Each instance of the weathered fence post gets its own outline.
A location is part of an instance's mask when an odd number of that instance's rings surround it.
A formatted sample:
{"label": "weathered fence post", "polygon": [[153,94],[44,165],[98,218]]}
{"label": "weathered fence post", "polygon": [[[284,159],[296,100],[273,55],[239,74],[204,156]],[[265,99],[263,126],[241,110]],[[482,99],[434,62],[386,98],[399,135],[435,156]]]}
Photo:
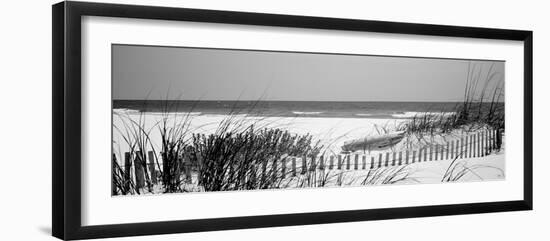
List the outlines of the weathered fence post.
{"label": "weathered fence post", "polygon": [[495,129],[495,147],[494,149],[498,151],[496,152],[500,151],[501,140],[502,136],[500,134],[500,129],[496,128],[498,129]]}
{"label": "weathered fence post", "polygon": [[[192,168],[193,164],[192,164],[190,155],[188,152],[184,157],[184,161],[183,165],[184,165],[185,176],[186,182],[191,183],[192,181]],[[149,157],[152,158],[153,156],[151,151]],[[156,173],[154,179],[156,184]]]}
{"label": "weathered fence post", "polygon": [[150,177],[153,184],[157,184],[157,178],[155,170],[155,166],[154,155],[153,151],[148,151],[149,167],[150,173]]}
{"label": "weathered fence post", "polygon": [[346,170],[350,170],[350,163],[351,155],[346,155],[345,159],[346,161]]}
{"label": "weathered fence post", "polygon": [[340,170],[341,170],[342,166],[342,156],[340,155],[338,155],[337,165],[337,169]]}
{"label": "weathered fence post", "polygon": [[485,154],[486,156],[489,155],[489,131],[485,130],[483,133],[485,134]]}
{"label": "weathered fence post", "polygon": [[468,157],[471,158],[473,155],[474,150],[473,145],[474,144],[473,141],[473,135],[469,135],[469,153]]}
{"label": "weathered fence post", "polygon": [[393,152],[392,155],[392,159],[391,166],[395,166],[396,164],[396,152]]}
{"label": "weathered fence post", "polygon": [[447,140],[446,145],[446,151],[445,160],[448,160],[450,155],[450,144]]}
{"label": "weathered fence post", "polygon": [[382,153],[379,153],[378,164],[378,168],[381,168],[382,166]]}
{"label": "weathered fence post", "polygon": [[334,157],[332,154],[329,159],[330,159],[329,164],[329,169],[332,170],[334,166]]}
{"label": "weathered fence post", "polygon": [[409,164],[409,151],[407,148],[405,155],[405,164]]}
{"label": "weathered fence post", "polygon": [[389,163],[389,156],[390,156],[389,152],[386,152],[386,157],[385,166],[388,167]]}
{"label": "weathered fence post", "polygon": [[466,142],[465,151],[466,153],[465,158],[470,158],[470,157],[472,153],[472,147],[471,149],[472,143],[471,136],[469,135],[467,136],[466,137]]}
{"label": "weathered fence post", "polygon": [[490,148],[488,149],[492,151],[489,152],[493,153],[493,151],[495,148],[495,136],[493,130],[491,130],[490,129],[489,134],[491,137],[491,138],[489,141]]}
{"label": "weathered fence post", "polygon": [[319,158],[319,168],[320,170],[324,170],[325,168],[324,156],[322,154]]}
{"label": "weathered fence post", "polygon": [[442,144],[440,146],[440,155],[439,160],[445,160],[445,156],[446,146]]}
{"label": "weathered fence post", "polygon": [[315,171],[317,165],[316,164],[316,157],[314,156],[311,157],[310,171]]}
{"label": "weathered fence post", "polygon": [[454,159],[455,157],[455,147],[454,149],[455,145],[455,141],[453,139],[451,142],[451,156],[450,154],[451,159]]}
{"label": "weathered fence post", "polygon": [[[261,166],[262,164],[261,175],[261,180],[264,181],[267,179],[267,162],[269,161],[265,160],[262,160]],[[232,171],[229,173],[233,173]]]}
{"label": "weathered fence post", "polygon": [[438,144],[435,145],[434,160],[437,161],[439,159],[440,145]]}
{"label": "weathered fence post", "polygon": [[[278,169],[278,162],[275,158],[272,162],[272,180],[275,181],[277,180],[277,176],[278,172],[277,167]],[[245,174],[244,176],[246,176]]]}
{"label": "weathered fence post", "polygon": [[131,159],[131,153],[127,152],[125,152],[124,161],[124,187],[126,192],[130,190],[130,184],[132,179],[131,174],[131,168],[132,164]]}
{"label": "weathered fence post", "polygon": [[370,169],[374,169],[374,163],[375,159],[374,156],[371,156],[371,162]]}
{"label": "weathered fence post", "polygon": [[472,136],[473,141],[472,142],[473,148],[472,146],[473,150],[472,157],[477,157],[477,136],[478,135],[474,134]]}
{"label": "weathered fence post", "polygon": [[477,139],[477,155],[475,156],[479,157],[481,156],[480,153],[481,153],[480,149],[481,151],[481,142],[480,133],[478,132],[476,133]]}
{"label": "weathered fence post", "polygon": [[142,158],[141,153],[142,152],[138,151],[136,152],[136,156],[134,160],[134,165],[135,179],[136,189],[143,188],[145,183],[145,180],[143,166],[143,160],[141,160]]}
{"label": "weathered fence post", "polygon": [[305,174],[307,171],[307,155],[304,155],[302,158],[301,174]]}
{"label": "weathered fence post", "polygon": [[454,154],[454,158],[453,156],[454,159],[459,159],[460,157],[459,146],[460,148],[460,140],[458,139],[457,138],[456,142]]}
{"label": "weathered fence post", "polygon": [[425,147],[423,149],[423,154],[424,154],[423,158],[424,162],[428,161],[428,153],[427,155],[428,151],[428,149],[429,148]]}
{"label": "weathered fence post", "polygon": [[481,147],[480,152],[482,157],[486,156],[485,155],[485,131],[481,131]]}
{"label": "weathered fence post", "polygon": [[359,155],[357,154],[355,154],[354,161],[354,170],[358,170]]}
{"label": "weathered fence post", "polygon": [[417,153],[416,150],[413,150],[412,156],[412,160],[411,163],[415,163],[416,153]]}
{"label": "weathered fence post", "polygon": [[430,148],[428,149],[429,151],[429,161],[433,161],[433,146],[431,145],[427,148]]}
{"label": "weathered fence post", "polygon": [[296,175],[296,157],[292,157],[292,176],[295,177]]}
{"label": "weathered fence post", "polygon": [[117,193],[115,182],[116,176],[116,168],[117,162],[116,164],[117,158],[116,160],[116,156],[113,152],[112,157],[111,176],[111,195],[116,195]]}
{"label": "weathered fence post", "polygon": [[459,155],[460,159],[463,159],[464,157],[464,148],[465,146],[464,139],[465,138],[461,137],[460,142],[460,150]]}
{"label": "weathered fence post", "polygon": [[399,151],[398,158],[398,165],[402,165],[402,151]]}
{"label": "weathered fence post", "polygon": [[286,157],[285,157],[281,159],[281,178],[284,178],[282,179],[286,178],[286,168],[287,162]]}
{"label": "weathered fence post", "polygon": [[362,157],[362,169],[365,170],[366,168],[366,157],[364,154]]}

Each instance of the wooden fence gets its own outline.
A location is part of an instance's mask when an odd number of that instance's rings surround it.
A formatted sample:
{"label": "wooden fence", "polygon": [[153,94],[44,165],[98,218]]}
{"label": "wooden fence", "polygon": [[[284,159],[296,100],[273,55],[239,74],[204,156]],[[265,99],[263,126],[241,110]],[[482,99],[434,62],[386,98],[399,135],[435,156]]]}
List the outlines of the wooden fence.
{"label": "wooden fence", "polygon": [[[405,165],[423,162],[483,157],[490,154],[496,149],[500,149],[501,141],[501,132],[497,130],[480,131],[438,144],[427,146],[417,149],[410,149],[399,151],[391,151],[374,154],[361,153],[339,154],[335,155],[305,156],[301,157],[289,156],[282,159],[262,163],[260,176],[267,173],[271,175],[292,176],[303,175],[309,172],[319,170],[337,170],[344,171],[363,170]],[[132,153],[126,152],[124,156],[124,164],[119,166],[123,171],[124,179],[132,181],[136,188],[144,187],[147,178],[155,185],[161,176],[153,152],[149,151],[145,157],[141,152]],[[192,170],[198,170],[197,164],[183,163],[184,169],[181,174],[187,181],[191,181]],[[113,171],[117,163],[116,157],[113,153]],[[146,162],[142,162],[142,158],[146,158]],[[165,163],[160,163],[161,168]]]}

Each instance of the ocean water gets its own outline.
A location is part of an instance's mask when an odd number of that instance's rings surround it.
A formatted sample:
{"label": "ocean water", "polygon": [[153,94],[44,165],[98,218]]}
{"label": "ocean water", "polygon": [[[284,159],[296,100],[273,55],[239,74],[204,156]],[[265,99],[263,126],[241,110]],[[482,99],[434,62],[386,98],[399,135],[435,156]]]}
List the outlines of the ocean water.
{"label": "ocean water", "polygon": [[[175,112],[190,113],[194,115],[213,115],[246,114],[250,116],[293,117],[356,118],[401,119],[406,119],[411,118],[417,115],[430,114],[443,114],[451,112],[462,103],[458,102],[336,102],[314,101],[215,101],[157,100],[113,100],[113,109],[124,110],[135,112]],[[490,103],[483,103],[483,110],[489,108]],[[503,108],[504,104],[500,102],[498,105]]]}

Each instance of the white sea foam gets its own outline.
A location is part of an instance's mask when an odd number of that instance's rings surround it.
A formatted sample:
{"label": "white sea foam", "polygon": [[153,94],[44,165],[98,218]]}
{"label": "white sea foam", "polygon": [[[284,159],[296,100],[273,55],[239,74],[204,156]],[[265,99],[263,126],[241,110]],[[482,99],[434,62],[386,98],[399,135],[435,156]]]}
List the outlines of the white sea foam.
{"label": "white sea foam", "polygon": [[187,116],[195,116],[202,115],[202,112],[167,112],[169,113],[161,112],[148,112],[148,114],[155,115],[170,115]]}
{"label": "white sea foam", "polygon": [[131,114],[140,113],[139,110],[129,109],[125,108],[121,108],[119,109],[113,109],[113,112],[119,114]]}
{"label": "white sea foam", "polygon": [[362,117],[368,116],[372,116],[375,114],[363,113],[357,113],[354,115],[359,116],[364,116]]}
{"label": "white sea foam", "polygon": [[296,111],[292,111],[293,114],[300,115],[318,115],[324,113],[322,112],[306,112]]}
{"label": "white sea foam", "polygon": [[405,113],[393,114],[391,115],[392,117],[397,118],[412,118],[417,117],[432,116],[436,117],[439,116],[451,116],[455,114],[454,112],[403,112]]}

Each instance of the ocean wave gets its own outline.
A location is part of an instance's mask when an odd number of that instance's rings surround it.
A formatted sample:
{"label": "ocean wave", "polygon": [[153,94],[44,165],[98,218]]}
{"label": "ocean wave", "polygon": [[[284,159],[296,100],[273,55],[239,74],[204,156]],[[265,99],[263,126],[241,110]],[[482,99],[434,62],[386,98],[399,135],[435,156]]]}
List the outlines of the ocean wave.
{"label": "ocean wave", "polygon": [[140,111],[138,110],[123,108],[119,108],[121,109],[113,109],[113,112],[119,114],[131,114],[140,113]]}
{"label": "ocean wave", "polygon": [[296,111],[292,111],[293,114],[300,115],[319,115],[323,113],[324,112],[308,112]]}
{"label": "ocean wave", "polygon": [[180,115],[184,116],[188,115],[191,116],[195,116],[202,115],[202,112],[167,112],[169,113],[161,112],[148,112],[148,114],[155,115],[162,115],[166,114],[169,115]]}
{"label": "ocean wave", "polygon": [[394,114],[390,115],[394,118],[408,118],[421,117],[428,116],[435,117],[444,116],[446,117],[451,116],[455,114],[454,112],[401,112],[403,113]]}

